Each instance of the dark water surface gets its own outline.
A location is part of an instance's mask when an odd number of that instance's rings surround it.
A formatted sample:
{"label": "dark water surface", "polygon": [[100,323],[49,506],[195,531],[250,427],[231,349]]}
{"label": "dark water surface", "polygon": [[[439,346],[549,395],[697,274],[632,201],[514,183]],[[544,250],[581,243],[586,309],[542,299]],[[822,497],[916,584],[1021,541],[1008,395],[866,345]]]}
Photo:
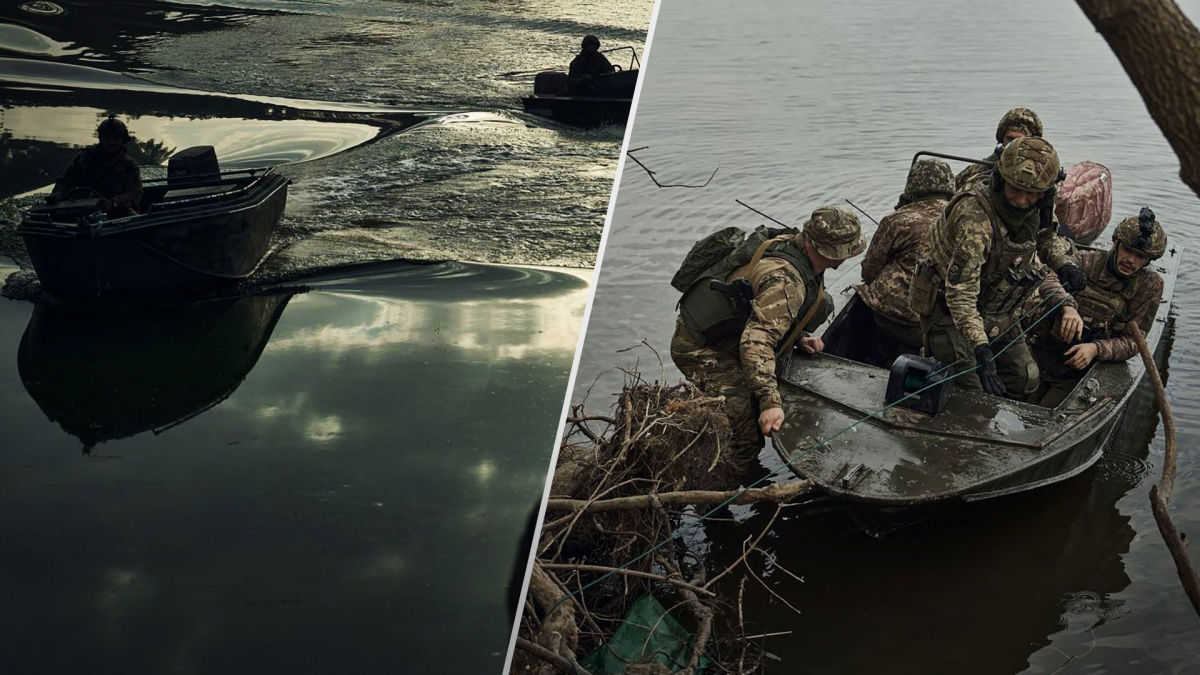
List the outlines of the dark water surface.
{"label": "dark water surface", "polygon": [[[950,2],[758,3],[730,12],[728,4],[702,0],[662,5],[630,144],[663,182],[702,183],[716,166],[721,169],[707,189],[657,189],[636,165],[625,164],[574,396],[581,399],[590,386],[593,408],[608,405],[632,356],[617,352],[645,338],[666,355],[678,296],[667,282],[694,240],[725,225],[755,226],[763,221],[733,202],[735,197],[796,226],[817,206],[849,198],[878,218],[893,207],[914,152],[930,150],[981,157],[989,153],[996,122],[1007,109],[1020,105],[1036,109],[1065,163],[1094,160],[1113,170],[1115,219],[1152,205],[1185,257],[1174,300],[1177,316],[1168,390],[1179,427],[1180,463],[1172,509],[1177,526],[1187,534],[1200,530],[1200,465],[1189,450],[1200,442],[1200,330],[1194,297],[1199,289],[1194,194],[1177,179],[1178,163],[1117,61],[1074,3],[1015,2],[1004,5]],[[1150,512],[1147,492],[1161,471],[1162,439],[1147,390],[1141,390],[1106,458],[1078,479],[1026,495],[987,503],[874,538],[860,529],[887,529],[831,501],[787,508],[764,542],[775,558],[751,557],[771,588],[800,611],[798,615],[749,580],[744,610],[752,632],[791,631],[765,640],[769,672],[1200,672],[1200,624],[1184,594]],[[772,509],[740,509],[744,523],[706,525],[705,543],[718,561],[741,555],[742,541],[764,524]],[[859,279],[856,264],[826,275],[834,290]],[[643,373],[658,373],[653,354],[639,350]],[[759,458],[771,470],[781,466],[769,447]],[[1195,21],[1200,4],[1189,0],[1179,3]],[[799,584],[778,567],[805,578]]]}
{"label": "dark water surface", "polygon": [[0,299],[0,428],[5,429],[0,472],[0,673],[301,673],[494,672],[502,665],[513,610],[507,590],[528,516],[539,500],[588,287],[586,276],[561,270],[450,264],[386,269],[356,278],[313,282],[308,292],[281,291],[138,316],[91,317]]}

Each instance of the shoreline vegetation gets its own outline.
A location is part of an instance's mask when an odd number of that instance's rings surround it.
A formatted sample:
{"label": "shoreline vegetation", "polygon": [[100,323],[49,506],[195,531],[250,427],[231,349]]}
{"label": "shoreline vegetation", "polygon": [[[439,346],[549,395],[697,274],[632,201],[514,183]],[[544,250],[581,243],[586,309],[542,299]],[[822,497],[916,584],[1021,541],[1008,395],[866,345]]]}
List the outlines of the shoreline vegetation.
{"label": "shoreline vegetation", "polygon": [[[628,673],[757,672],[762,666],[764,639],[779,633],[749,634],[742,601],[747,584],[760,584],[785,605],[750,563],[752,554],[772,556],[760,546],[784,504],[806,496],[811,484],[800,479],[757,488],[727,489],[738,481],[737,465],[728,454],[730,431],[721,396],[710,397],[688,383],[647,382],[637,371],[625,371],[626,382],[610,416],[585,412],[585,403],[574,405],[568,418],[520,623],[512,673]],[[774,503],[776,509],[759,532],[747,536],[729,565],[703,553],[704,524],[730,519],[729,504]],[[773,561],[773,568],[799,582],[800,578]]]}

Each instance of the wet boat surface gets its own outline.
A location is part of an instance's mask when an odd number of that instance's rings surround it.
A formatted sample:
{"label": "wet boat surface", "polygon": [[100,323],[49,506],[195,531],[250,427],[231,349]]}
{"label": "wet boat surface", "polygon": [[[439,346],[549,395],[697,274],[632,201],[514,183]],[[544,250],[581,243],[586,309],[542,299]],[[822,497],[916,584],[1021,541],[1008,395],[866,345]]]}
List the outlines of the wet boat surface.
{"label": "wet boat surface", "polygon": [[[841,499],[883,505],[914,505],[954,499],[976,501],[1036,488],[1073,477],[1093,465],[1105,450],[1133,392],[1145,374],[1139,357],[1121,362],[1096,362],[1060,406],[1050,408],[983,394],[951,383],[946,409],[934,415],[900,406],[887,406],[884,398],[889,370],[838,355],[839,348],[852,334],[874,336],[873,327],[850,326],[851,322],[870,318],[868,309],[853,297],[823,334],[829,353],[808,357],[793,353],[780,367],[780,391],[788,417],[773,441],[779,456],[796,474],[810,479],[823,490]],[[1163,336],[1182,253],[1176,248],[1152,265],[1164,279],[1163,299],[1146,342],[1153,351]]]}

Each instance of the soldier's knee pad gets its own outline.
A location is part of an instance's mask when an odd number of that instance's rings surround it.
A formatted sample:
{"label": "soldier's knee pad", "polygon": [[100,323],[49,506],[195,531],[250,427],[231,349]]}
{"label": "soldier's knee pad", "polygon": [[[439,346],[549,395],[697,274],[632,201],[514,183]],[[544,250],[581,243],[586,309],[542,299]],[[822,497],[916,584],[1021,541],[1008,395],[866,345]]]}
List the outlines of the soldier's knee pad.
{"label": "soldier's knee pad", "polygon": [[1024,368],[1024,381],[1022,389],[1022,393],[1027,397],[1035,393],[1040,388],[1040,370],[1035,360],[1031,358],[1026,361]]}

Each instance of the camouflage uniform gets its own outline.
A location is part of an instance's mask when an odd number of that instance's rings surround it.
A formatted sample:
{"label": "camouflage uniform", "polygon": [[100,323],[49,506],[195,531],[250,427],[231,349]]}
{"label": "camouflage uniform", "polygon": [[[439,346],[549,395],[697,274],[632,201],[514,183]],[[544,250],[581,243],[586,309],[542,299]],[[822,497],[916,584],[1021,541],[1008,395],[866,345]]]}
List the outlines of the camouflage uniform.
{"label": "camouflage uniform", "polygon": [[[1036,235],[1037,241],[1038,255],[1051,270],[1058,272],[1063,266],[1074,262],[1075,248],[1071,240],[1059,234],[1055,228],[1039,228]],[[968,177],[960,191],[967,190],[974,191],[985,197],[992,191],[991,168],[976,165],[972,166],[980,166],[980,171]],[[994,153],[992,162],[998,159],[998,155]],[[963,176],[966,170],[958,175]]]}
{"label": "camouflage uniform", "polygon": [[921,347],[920,316],[909,307],[908,292],[918,259],[928,256],[930,230],[946,206],[953,190],[951,173],[948,165],[938,160],[918,160],[911,169],[904,193],[896,210],[882,218],[862,261],[861,270],[864,283],[855,287],[861,299],[873,312],[877,328],[892,339],[898,349],[883,355],[885,361],[899,353],[918,353]]}
{"label": "camouflage uniform", "polygon": [[[1096,361],[1124,361],[1138,354],[1138,345],[1129,327],[1135,323],[1145,335],[1151,329],[1162,298],[1163,280],[1149,265],[1127,278],[1122,278],[1115,270],[1116,244],[1110,252],[1089,250],[1078,253],[1079,263],[1089,282],[1086,288],[1074,295],[1087,329],[1082,342],[1091,342],[1097,346]],[[1056,406],[1068,395],[1085,371],[1077,370],[1065,364],[1064,354],[1070,346],[1062,341],[1050,325],[1039,324],[1031,341],[1033,352],[1047,377],[1038,395],[1043,405]],[[1129,237],[1121,237],[1123,228],[1131,226],[1129,218],[1118,226],[1114,240],[1125,244]],[[1158,233],[1162,233],[1161,240],[1152,243],[1156,251],[1166,250],[1165,232],[1159,226]]]}
{"label": "camouflage uniform", "polygon": [[97,145],[80,151],[57,181],[51,195],[54,200],[61,200],[75,188],[86,187],[92,188],[99,196],[111,200],[116,208],[137,209],[143,196],[138,163],[122,151],[114,154],[107,153]]}
{"label": "camouflage uniform", "polygon": [[[860,254],[865,247],[857,217],[838,207],[825,207],[816,211],[805,224],[801,235],[787,239],[784,245],[794,247],[796,255],[780,257],[769,254],[750,270],[734,270],[729,279],[744,275],[753,290],[750,315],[736,343],[725,347],[710,345],[678,318],[670,349],[672,361],[689,380],[708,393],[724,396],[726,413],[731,424],[734,457],[747,464],[755,459],[764,442],[758,424],[759,412],[782,405],[775,374],[777,349],[817,299],[808,292],[813,280],[821,282],[803,248],[806,239],[825,257],[843,259]],[[828,294],[821,293],[822,301],[830,304],[822,310],[827,317],[832,306]],[[808,324],[809,329],[818,325],[826,318],[817,314]]]}
{"label": "camouflage uniform", "polygon": [[[977,357],[977,349],[993,343],[995,365],[1009,395],[1019,398],[1031,396],[1039,386],[1039,370],[1023,338],[1009,344],[1019,333],[1017,311],[1035,289],[1048,307],[1060,302],[1074,307],[1074,301],[1037,255],[1034,235],[1038,226],[1038,210],[1015,213],[1001,192],[991,191],[985,196],[969,190],[958,194],[933,228],[930,261],[933,267],[934,288],[940,289],[922,314],[921,322],[926,352],[945,364],[957,363],[956,371],[966,370]],[[1020,153],[1031,150],[1053,158],[1053,174],[1058,172],[1057,158],[1049,144],[1036,138],[1033,143],[1010,143],[1015,168],[1028,173],[1027,180],[1041,180],[1032,172],[1043,170]],[[957,378],[960,384],[973,388],[981,388],[975,372]]]}

